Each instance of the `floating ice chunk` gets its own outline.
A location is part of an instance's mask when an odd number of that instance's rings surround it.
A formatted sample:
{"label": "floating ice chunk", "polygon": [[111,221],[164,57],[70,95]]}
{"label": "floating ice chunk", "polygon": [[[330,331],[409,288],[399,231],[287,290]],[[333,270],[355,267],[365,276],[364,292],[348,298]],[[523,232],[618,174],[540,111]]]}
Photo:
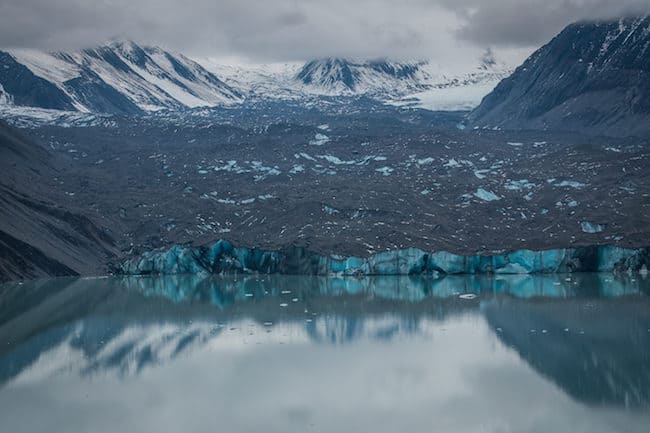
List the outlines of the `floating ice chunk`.
{"label": "floating ice chunk", "polygon": [[320,174],[332,175],[336,175],[337,173],[337,171],[335,170],[331,170],[327,168],[323,168],[322,166],[318,165],[315,167],[310,169],[314,172]]}
{"label": "floating ice chunk", "polygon": [[452,158],[445,164],[444,163],[444,167],[455,168],[461,167],[461,165],[459,162]]}
{"label": "floating ice chunk", "polygon": [[436,160],[435,159],[431,157],[426,157],[428,158],[419,159],[417,160],[417,164],[420,165],[427,165],[432,163]]}
{"label": "floating ice chunk", "polygon": [[316,157],[327,161],[335,165],[354,165],[361,166],[366,165],[373,161],[384,161],[388,158],[381,156],[366,156],[360,160],[343,160],[335,156],[327,154],[329,155],[317,155]]}
{"label": "floating ice chunk", "polygon": [[229,160],[231,161],[227,161],[224,165],[220,166],[216,166],[212,169],[215,171],[227,171],[229,172],[238,171],[242,169],[238,166],[237,161],[233,160]]}
{"label": "floating ice chunk", "polygon": [[567,205],[570,207],[576,207],[578,206],[578,202],[574,200],[572,201],[570,201]]}
{"label": "floating ice chunk", "polygon": [[555,186],[561,187],[565,187],[580,188],[587,186],[588,185],[577,181],[569,181],[565,180],[555,184]]}
{"label": "floating ice chunk", "polygon": [[295,165],[293,165],[293,166],[289,172],[291,174],[295,174],[300,173],[305,171],[305,169],[303,165],[297,164]]}
{"label": "floating ice chunk", "polygon": [[474,196],[480,199],[488,202],[493,201],[500,200],[500,197],[493,193],[493,192],[486,190],[482,188],[479,188],[474,194]]}
{"label": "floating ice chunk", "polygon": [[479,178],[477,179],[482,179],[486,178],[486,174],[490,172],[490,170],[488,169],[484,169],[480,170],[475,170],[474,173],[475,177]]}
{"label": "floating ice chunk", "polygon": [[324,124],[317,126],[317,128],[323,131],[328,131],[330,130],[330,126],[327,124]]}
{"label": "floating ice chunk", "polygon": [[329,142],[330,138],[326,135],[318,133],[319,134],[316,134],[314,139],[309,142],[310,145],[317,146],[321,146]]}
{"label": "floating ice chunk", "polygon": [[329,206],[325,205],[322,207],[323,211],[329,215],[333,215],[341,213],[340,212],[339,210]]}
{"label": "floating ice chunk", "polygon": [[511,146],[518,147],[524,146],[523,145],[523,143],[519,142],[508,142],[507,144]]}
{"label": "floating ice chunk", "polygon": [[394,169],[390,167],[386,166],[382,167],[374,170],[377,172],[381,173],[385,176],[390,176],[394,171]]}
{"label": "floating ice chunk", "polygon": [[530,182],[526,179],[521,179],[523,180],[510,180],[505,186],[506,189],[511,190],[516,190],[531,189],[537,186],[536,185],[536,184]]}
{"label": "floating ice chunk", "polygon": [[317,157],[325,160],[335,165],[351,165],[355,164],[355,161],[345,161],[335,156],[331,155],[318,155]]}
{"label": "floating ice chunk", "polygon": [[302,157],[303,158],[312,161],[316,162],[316,159],[306,153],[299,153],[294,155],[295,158],[298,159]]}
{"label": "floating ice chunk", "polygon": [[281,174],[281,171],[276,167],[271,167],[263,165],[263,163],[259,161],[251,161],[250,164],[252,169],[263,174],[263,175],[259,176],[255,176],[256,180],[260,179],[260,180],[270,175],[276,176]]}
{"label": "floating ice chunk", "polygon": [[461,299],[468,300],[472,300],[477,298],[477,295],[475,294],[462,294],[458,297]]}
{"label": "floating ice chunk", "polygon": [[617,153],[620,153],[621,151],[621,149],[612,147],[607,147],[605,150]]}
{"label": "floating ice chunk", "polygon": [[597,224],[584,221],[586,222],[581,222],[581,227],[583,232],[586,233],[591,233],[591,234],[603,232],[605,230],[605,226],[600,224]]}

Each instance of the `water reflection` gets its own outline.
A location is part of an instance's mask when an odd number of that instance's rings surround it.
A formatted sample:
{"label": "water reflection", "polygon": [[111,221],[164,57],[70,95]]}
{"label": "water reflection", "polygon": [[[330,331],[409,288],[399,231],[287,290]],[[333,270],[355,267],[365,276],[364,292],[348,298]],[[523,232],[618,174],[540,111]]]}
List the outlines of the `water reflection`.
{"label": "water reflection", "polygon": [[531,366],[554,382],[573,397],[589,404],[612,404],[630,407],[647,407],[650,403],[650,304],[633,299],[620,299],[615,302],[598,299],[592,299],[585,303],[577,301],[524,303],[512,300],[486,303],[482,309],[491,328],[499,330],[497,334],[500,340],[513,349]]}
{"label": "water reflection", "polygon": [[430,297],[441,298],[455,297],[460,294],[505,294],[519,298],[593,296],[611,297],[647,293],[650,289],[650,281],[634,276],[596,273],[592,274],[554,275],[452,276],[437,279],[416,276],[352,278],[331,278],[276,276],[258,276],[223,278],[211,276],[187,275],[163,277],[124,277],[122,282],[125,286],[148,295],[168,297],[176,302],[199,301],[208,301],[222,308],[230,306],[236,301],[242,301],[253,297],[278,296],[288,288],[295,294],[303,297],[361,295],[399,301],[418,302]]}
{"label": "water reflection", "polygon": [[[288,277],[208,277],[186,276],[155,278],[61,279],[0,286],[0,419],[12,419],[11,431],[84,431],[134,431],[204,431],[213,427],[213,414],[227,431],[302,431],[306,429],[370,431],[431,431],[443,426],[431,422],[435,413],[450,431],[645,431],[650,414],[650,282],[640,277],[595,274],[567,276],[448,277],[440,280],[410,277],[343,279]],[[150,410],[188,411],[188,401],[202,408],[201,400],[213,401],[201,420],[174,429],[174,422],[159,424]],[[232,405],[232,398],[268,406],[255,423],[242,422],[248,415]],[[98,410],[117,401],[123,406],[119,421]],[[517,413],[522,402],[538,405],[534,416],[526,418]],[[37,401],[44,413],[34,419],[27,414]],[[80,390],[96,394],[92,403],[79,396]],[[74,409],[79,426],[63,415]],[[294,393],[311,395],[313,400],[294,399]],[[336,422],[325,414],[337,413]],[[362,423],[355,414],[365,413]],[[89,415],[77,415],[83,408]]]}

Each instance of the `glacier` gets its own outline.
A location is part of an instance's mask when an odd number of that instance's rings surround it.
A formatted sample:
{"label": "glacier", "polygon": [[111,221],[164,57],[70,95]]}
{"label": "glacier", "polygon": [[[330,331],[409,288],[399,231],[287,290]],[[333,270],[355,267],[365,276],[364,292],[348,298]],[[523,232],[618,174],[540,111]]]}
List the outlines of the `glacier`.
{"label": "glacier", "polygon": [[291,247],[275,251],[269,251],[256,248],[237,247],[227,240],[220,240],[211,244],[196,247],[177,245],[163,251],[151,251],[124,261],[114,268],[115,273],[123,275],[146,275],[217,274],[244,273],[328,276],[351,276],[428,275],[439,277],[450,274],[542,274],[588,272],[640,272],[650,268],[650,248],[628,249],[609,245],[553,249],[540,251],[520,250],[494,255],[461,255],[443,251],[429,252],[414,248],[383,252],[365,257],[348,257],[315,253],[303,247]]}

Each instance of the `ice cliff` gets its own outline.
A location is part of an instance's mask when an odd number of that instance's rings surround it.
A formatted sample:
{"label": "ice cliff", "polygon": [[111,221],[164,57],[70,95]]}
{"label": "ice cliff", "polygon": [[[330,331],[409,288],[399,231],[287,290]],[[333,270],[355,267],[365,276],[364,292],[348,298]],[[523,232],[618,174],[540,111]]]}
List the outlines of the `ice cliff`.
{"label": "ice cliff", "polygon": [[337,276],[371,275],[407,275],[484,274],[489,273],[510,274],[647,271],[650,266],[650,248],[628,249],[612,246],[592,246],[540,251],[522,250],[496,255],[474,255],[466,256],[443,252],[427,252],[414,248],[379,253],[365,258],[318,254],[301,247],[293,247],[278,251],[266,251],[254,248],[237,247],[225,240],[220,240],[212,244],[198,247],[175,246],[166,251],[148,252],[125,261],[116,268],[117,273],[128,275],[150,275],[246,273]]}

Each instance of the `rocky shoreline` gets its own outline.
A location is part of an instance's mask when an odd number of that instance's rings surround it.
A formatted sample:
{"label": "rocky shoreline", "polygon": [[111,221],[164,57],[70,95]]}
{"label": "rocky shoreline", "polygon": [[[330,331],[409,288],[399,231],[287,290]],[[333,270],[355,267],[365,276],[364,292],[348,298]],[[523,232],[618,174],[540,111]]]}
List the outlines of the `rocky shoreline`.
{"label": "rocky shoreline", "polygon": [[220,240],[207,245],[197,247],[177,245],[165,251],[148,252],[123,262],[116,267],[115,272],[122,275],[158,275],[246,273],[325,276],[403,275],[490,274],[541,274],[591,272],[646,272],[650,266],[650,248],[628,249],[607,245],[545,250],[541,251],[517,250],[509,253],[493,255],[460,255],[442,251],[428,252],[414,248],[383,252],[366,257],[347,257],[336,255],[324,255],[312,252],[303,247],[292,247],[277,251],[268,251],[255,248],[236,247],[230,241]]}

